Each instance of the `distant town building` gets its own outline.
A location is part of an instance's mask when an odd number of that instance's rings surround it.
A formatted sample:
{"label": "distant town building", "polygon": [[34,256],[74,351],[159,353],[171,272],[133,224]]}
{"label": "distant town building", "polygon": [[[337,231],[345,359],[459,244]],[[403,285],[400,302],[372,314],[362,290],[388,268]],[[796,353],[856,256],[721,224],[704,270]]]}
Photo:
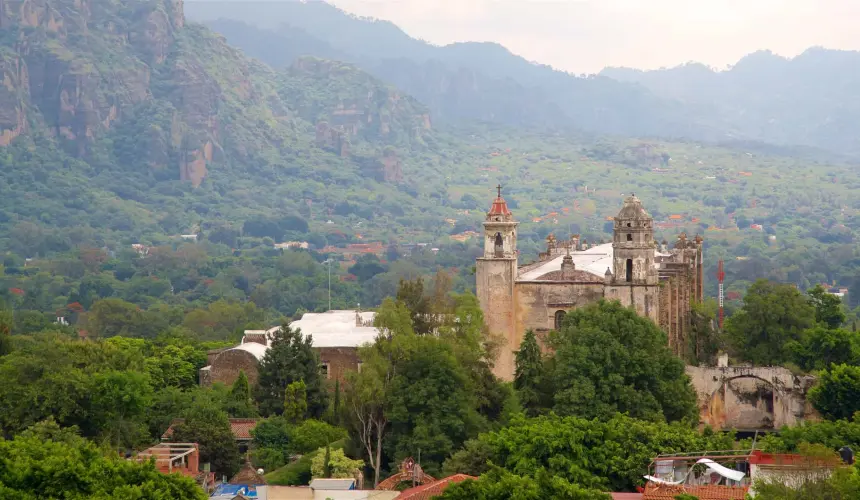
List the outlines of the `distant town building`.
{"label": "distant town building", "polygon": [[[312,336],[314,349],[320,354],[321,370],[325,378],[343,381],[347,372],[357,370],[359,366],[357,348],[363,344],[375,342],[378,330],[372,325],[376,312],[365,312],[354,310],[334,310],[322,313],[305,313],[300,320],[290,323],[291,328],[300,330],[305,337]],[[257,382],[259,365],[270,346],[274,335],[281,327],[274,327],[267,330],[246,330],[240,344],[230,348],[208,352],[208,364],[200,370],[200,384],[206,386],[219,382],[231,386],[242,370],[252,385]]]}
{"label": "distant town building", "polygon": [[476,291],[490,333],[501,337],[504,343],[494,367],[496,375],[510,381],[514,373],[514,352],[518,349],[525,331],[532,328],[539,334],[558,328],[566,312],[604,299],[620,301],[623,305],[634,308],[638,314],[651,319],[667,332],[670,346],[677,355],[683,352],[690,323],[691,302],[703,301],[703,239],[699,236],[689,240],[683,232],[671,250],[666,241],[659,245],[653,237],[653,220],[635,195],[627,196],[619,213],[613,218],[614,230],[613,242],[591,246],[576,233],[566,241],[558,241],[552,234],[547,237],[547,251],[541,253],[537,262],[519,266],[516,244],[518,224],[502,196],[500,187],[498,197],[494,200],[484,223],[484,254],[476,260]]}

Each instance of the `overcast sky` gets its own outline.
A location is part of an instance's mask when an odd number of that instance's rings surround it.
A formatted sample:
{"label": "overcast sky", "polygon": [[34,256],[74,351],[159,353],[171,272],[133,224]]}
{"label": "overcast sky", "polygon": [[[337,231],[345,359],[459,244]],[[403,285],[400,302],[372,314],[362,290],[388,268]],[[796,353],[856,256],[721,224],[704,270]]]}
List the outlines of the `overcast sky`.
{"label": "overcast sky", "polygon": [[695,60],[721,69],[755,50],[768,49],[785,56],[793,56],[812,46],[860,50],[860,0],[397,0],[328,0],[348,12],[392,21],[412,36],[438,44],[460,41],[496,41],[525,58],[576,73],[598,71],[606,66],[624,66],[649,69],[676,65]]}

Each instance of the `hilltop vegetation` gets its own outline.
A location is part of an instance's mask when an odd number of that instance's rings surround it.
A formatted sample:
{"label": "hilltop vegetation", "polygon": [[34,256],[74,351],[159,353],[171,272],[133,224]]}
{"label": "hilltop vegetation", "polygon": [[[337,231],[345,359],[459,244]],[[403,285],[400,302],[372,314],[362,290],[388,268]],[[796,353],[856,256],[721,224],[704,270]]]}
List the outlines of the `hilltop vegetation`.
{"label": "hilltop vegetation", "polygon": [[[541,77],[560,85],[570,76],[516,59],[498,46],[469,44],[440,48],[409,39],[391,24],[350,18],[330,6],[290,2],[277,8],[294,9],[292,27],[279,28],[283,19],[271,14],[267,28],[280,30],[263,48],[285,57],[272,67],[250,58],[204,27],[187,22],[175,3],[127,1],[92,13],[79,11],[71,1],[58,0],[26,17],[18,7],[6,6],[3,45],[5,87],[0,92],[10,120],[0,124],[5,145],[0,160],[0,243],[10,287],[39,294],[31,309],[53,314],[90,273],[114,272],[112,265],[63,267],[94,248],[132,268],[132,274],[114,274],[120,284],[133,277],[166,279],[166,293],[128,294],[115,282],[98,297],[119,297],[146,308],[162,300],[196,308],[221,299],[248,300],[270,277],[186,293],[223,274],[266,275],[275,255],[274,242],[307,241],[317,263],[347,244],[373,242],[390,293],[398,277],[434,274],[438,267],[454,268],[460,290],[468,287],[481,219],[499,182],[520,224],[519,245],[523,262],[536,257],[548,233],[580,233],[592,243],[609,236],[606,218],[615,214],[624,193],[637,192],[658,222],[658,239],[672,240],[681,231],[704,233],[709,277],[719,258],[727,259],[728,291],[741,291],[757,277],[796,283],[805,288],[820,282],[853,285],[858,256],[854,243],[860,223],[852,190],[859,186],[855,168],[837,160],[749,143],[718,148],[689,142],[595,136],[558,127],[517,128],[501,116],[485,122],[452,121],[440,105],[463,110],[513,93],[472,85],[469,96],[424,93],[425,101],[395,86],[366,64],[369,56],[382,63],[477,68],[494,81],[530,89]],[[179,251],[180,235],[197,235],[196,243],[179,252],[207,255],[187,266],[198,271],[199,282],[181,284],[171,268],[137,264],[129,246],[164,247],[159,255]],[[271,317],[324,306],[324,281],[309,277],[299,288],[307,300],[275,299],[270,287],[264,297]],[[334,301],[377,305],[385,293],[370,293],[372,273],[334,287]],[[378,250],[391,247],[395,257],[415,242],[441,249],[438,256],[419,255],[404,267]],[[617,89],[601,80],[580,80],[618,102]],[[533,106],[523,101],[523,106],[501,105],[499,111],[550,111],[558,106]],[[350,280],[354,254],[334,274]],[[58,287],[35,291],[45,279],[45,272]],[[396,70],[397,75],[427,83],[419,74]],[[594,101],[587,91],[580,99]]]}

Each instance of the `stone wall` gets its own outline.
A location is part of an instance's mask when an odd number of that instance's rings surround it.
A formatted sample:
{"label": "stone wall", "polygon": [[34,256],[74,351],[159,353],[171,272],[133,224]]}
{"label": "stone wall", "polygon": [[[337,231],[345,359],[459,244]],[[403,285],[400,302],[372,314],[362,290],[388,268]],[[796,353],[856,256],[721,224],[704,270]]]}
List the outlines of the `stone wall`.
{"label": "stone wall", "polygon": [[247,351],[236,349],[229,349],[219,353],[210,366],[209,384],[220,382],[229,386],[233,384],[238,377],[240,371],[244,371],[248,379],[250,385],[256,384],[258,377],[258,370],[259,364],[257,358],[251,353]]}
{"label": "stone wall", "polygon": [[476,292],[490,335],[498,337],[502,344],[499,354],[494,367],[494,373],[504,380],[513,380],[515,365],[513,352],[518,348],[522,333],[518,333],[514,327],[514,280],[517,262],[515,258],[503,259],[478,259],[476,266]]}
{"label": "stone wall", "polygon": [[335,381],[340,381],[341,385],[345,381],[346,373],[352,371],[357,371],[359,360],[357,348],[353,347],[325,347],[314,349],[320,354],[320,361],[328,367],[327,374],[332,386]]}
{"label": "stone wall", "polygon": [[545,283],[525,282],[518,282],[515,289],[516,316],[515,321],[515,331],[519,333],[514,340],[517,347],[521,343],[524,332],[530,328],[538,331],[555,329],[555,314],[559,311],[569,311],[596,302],[603,297],[603,284],[550,282]]}
{"label": "stone wall", "polygon": [[659,324],[659,301],[660,285],[626,285],[613,283],[605,286],[604,294],[605,300],[618,300],[624,307],[633,307],[638,315],[646,317]]}
{"label": "stone wall", "polygon": [[806,399],[807,392],[815,383],[815,377],[794,375],[783,367],[698,367],[688,366],[686,370],[697,393],[701,425],[708,425],[715,429],[760,430],[777,429],[785,425],[792,426],[807,420],[814,420],[818,418]]}
{"label": "stone wall", "polygon": [[[244,371],[251,385],[257,384],[259,373],[259,362],[255,356],[249,352],[237,349],[223,349],[209,352],[209,365],[199,371],[200,386],[210,386],[218,381],[230,387],[238,377],[240,371]],[[357,347],[323,347],[313,349],[319,354],[321,363],[327,365],[328,378],[333,384],[336,379],[343,383],[347,372],[357,370],[359,362]]]}

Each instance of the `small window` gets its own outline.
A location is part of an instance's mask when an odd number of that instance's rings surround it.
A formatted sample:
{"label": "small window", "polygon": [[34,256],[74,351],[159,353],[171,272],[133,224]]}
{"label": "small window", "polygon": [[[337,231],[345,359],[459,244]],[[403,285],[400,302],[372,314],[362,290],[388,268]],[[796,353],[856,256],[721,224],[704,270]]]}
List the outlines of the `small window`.
{"label": "small window", "polygon": [[329,363],[322,363],[320,366],[320,372],[321,376],[325,379],[329,379],[330,377]]}
{"label": "small window", "polygon": [[632,259],[627,259],[626,262],[626,281],[628,282],[632,282],[633,263]]}
{"label": "small window", "polygon": [[563,323],[564,317],[565,319],[566,312],[562,310],[560,310],[555,313],[554,318],[554,327],[556,330],[560,330]]}
{"label": "small window", "polygon": [[630,233],[626,234],[626,240],[631,242],[633,241],[632,234],[628,234]]}
{"label": "small window", "polygon": [[629,222],[625,225],[629,228],[630,227],[632,227],[632,223],[629,223]]}

